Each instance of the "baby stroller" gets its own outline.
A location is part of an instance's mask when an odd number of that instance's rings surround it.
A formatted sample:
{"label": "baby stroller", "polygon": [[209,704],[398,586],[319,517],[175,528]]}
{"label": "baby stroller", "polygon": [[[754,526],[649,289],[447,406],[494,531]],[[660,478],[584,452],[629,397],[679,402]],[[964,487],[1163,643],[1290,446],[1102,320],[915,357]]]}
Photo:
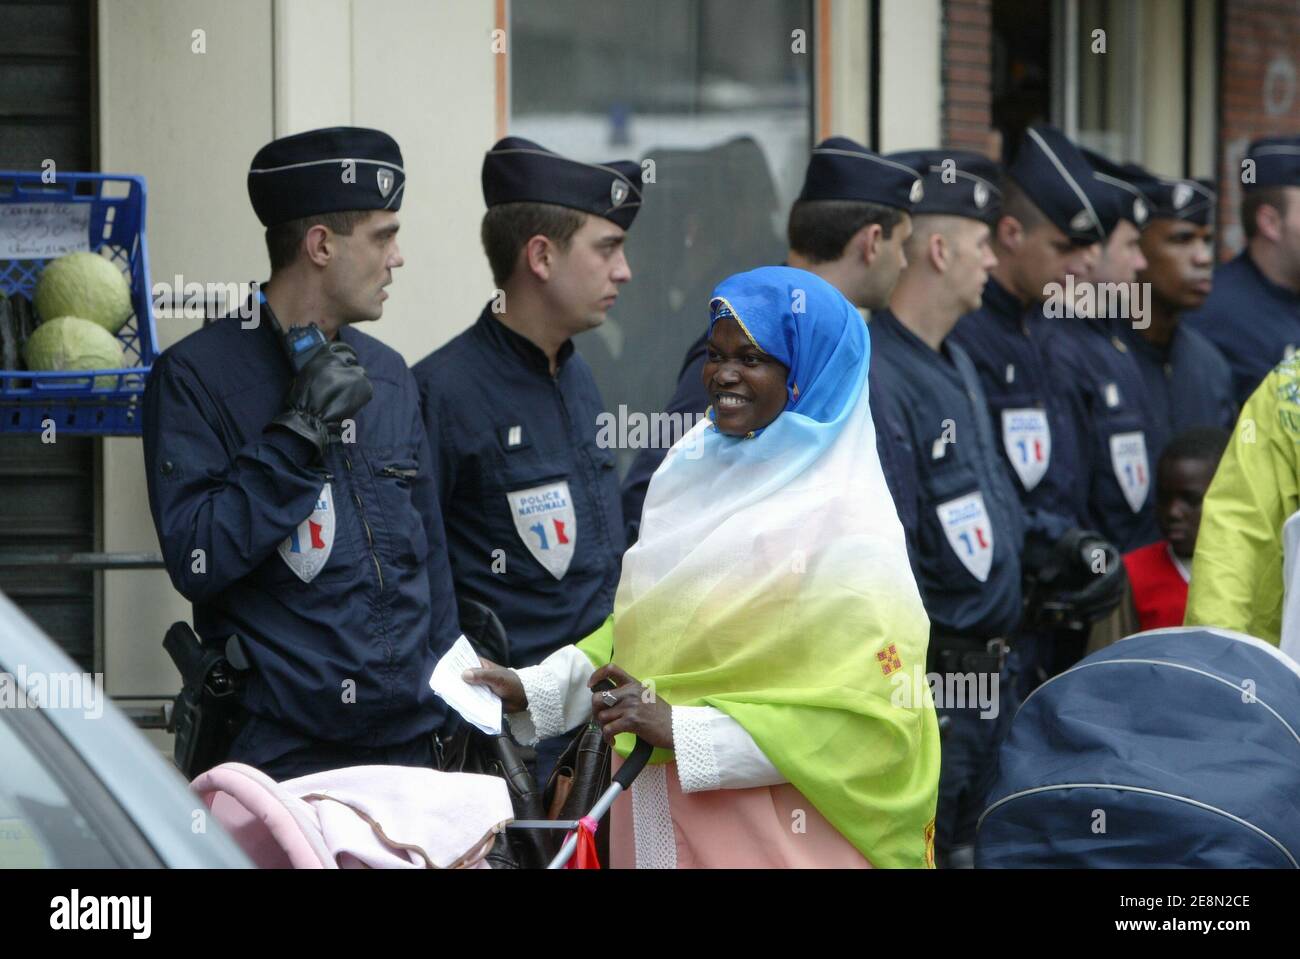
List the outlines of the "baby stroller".
{"label": "baby stroller", "polygon": [[1182,627],[1138,633],[1097,652],[1037,688],[1017,711],[999,756],[999,775],[977,828],[976,867],[1102,867],[1299,868],[1300,856],[1300,665],[1259,639],[1219,629]]}
{"label": "baby stroller", "polygon": [[506,829],[566,830],[569,834],[547,868],[565,868],[579,849],[589,845],[597,823],[643,768],[653,749],[640,740],[590,812],[580,820],[515,820],[507,783],[496,776],[397,766],[360,766],[323,772],[278,783],[251,766],[226,762],[198,776],[191,785],[212,815],[228,830],[257,867],[267,868],[488,868],[490,851]]}

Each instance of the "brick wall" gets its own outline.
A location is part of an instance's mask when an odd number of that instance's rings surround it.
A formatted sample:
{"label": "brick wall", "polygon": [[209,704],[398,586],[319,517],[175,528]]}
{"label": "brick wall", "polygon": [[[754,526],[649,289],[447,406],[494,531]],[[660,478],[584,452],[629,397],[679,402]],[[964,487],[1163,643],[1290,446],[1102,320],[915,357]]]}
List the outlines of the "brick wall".
{"label": "brick wall", "polygon": [[1243,240],[1238,218],[1241,160],[1251,139],[1267,135],[1300,134],[1300,5],[1291,0],[1223,0],[1224,43],[1219,78],[1221,94],[1219,136],[1220,231],[1221,247],[1226,255],[1239,249]]}
{"label": "brick wall", "polygon": [[989,153],[992,118],[992,0],[943,0],[942,83],[944,99],[942,119],[943,145]]}

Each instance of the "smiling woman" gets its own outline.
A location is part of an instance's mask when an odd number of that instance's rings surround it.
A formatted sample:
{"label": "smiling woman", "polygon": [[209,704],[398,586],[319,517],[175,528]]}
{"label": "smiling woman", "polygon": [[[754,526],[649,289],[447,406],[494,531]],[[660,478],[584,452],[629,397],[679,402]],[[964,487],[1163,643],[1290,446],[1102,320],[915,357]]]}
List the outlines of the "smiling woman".
{"label": "smiling woman", "polygon": [[764,352],[746,333],[733,315],[721,315],[715,322],[707,344],[707,353],[703,373],[703,381],[712,404],[710,413],[719,431],[732,436],[750,435],[768,425],[785,407],[787,396],[785,384],[789,368]]}
{"label": "smiling woman", "polygon": [[[811,273],[786,267],[768,267],[731,277],[716,288],[710,306],[710,361],[704,372],[714,411],[671,451],[649,485],[639,541],[625,555],[612,619],[593,635],[528,669],[473,669],[466,678],[498,691],[518,737],[550,736],[594,716],[620,756],[628,755],[633,734],[657,747],[649,765],[612,811],[611,854],[614,866],[663,867],[931,866],[939,755],[938,729],[928,688],[914,700],[899,696],[900,680],[925,661],[928,625],[906,556],[903,534],[879,465],[868,397],[869,340],[856,310],[835,288]],[[618,688],[592,697],[590,688],[608,677]],[[698,456],[683,452],[698,440]]]}

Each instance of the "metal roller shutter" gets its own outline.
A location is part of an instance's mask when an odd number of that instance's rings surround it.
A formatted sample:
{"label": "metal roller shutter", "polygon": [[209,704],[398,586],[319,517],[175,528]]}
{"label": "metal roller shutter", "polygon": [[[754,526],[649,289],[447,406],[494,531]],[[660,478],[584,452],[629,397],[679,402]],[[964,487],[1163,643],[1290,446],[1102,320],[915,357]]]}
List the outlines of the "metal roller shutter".
{"label": "metal roller shutter", "polygon": [[[86,670],[95,670],[95,573],[58,566],[14,568],[3,565],[5,555],[84,552],[95,550],[96,441],[91,438],[59,436],[53,444],[42,443],[39,436],[0,436],[0,587]],[[94,170],[92,3],[85,0],[34,2],[0,1],[0,169],[41,169],[43,160],[52,159],[58,171]]]}

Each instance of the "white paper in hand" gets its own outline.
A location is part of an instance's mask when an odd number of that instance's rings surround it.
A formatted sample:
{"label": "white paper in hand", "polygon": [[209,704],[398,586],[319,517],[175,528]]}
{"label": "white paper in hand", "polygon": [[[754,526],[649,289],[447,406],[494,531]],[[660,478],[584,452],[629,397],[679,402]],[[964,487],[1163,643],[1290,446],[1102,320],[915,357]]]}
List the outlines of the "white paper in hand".
{"label": "white paper in hand", "polygon": [[499,735],[502,731],[502,704],[499,696],[486,687],[468,684],[462,677],[463,670],[482,667],[482,663],[466,637],[462,635],[438,662],[429,680],[430,688],[469,723],[489,735]]}

